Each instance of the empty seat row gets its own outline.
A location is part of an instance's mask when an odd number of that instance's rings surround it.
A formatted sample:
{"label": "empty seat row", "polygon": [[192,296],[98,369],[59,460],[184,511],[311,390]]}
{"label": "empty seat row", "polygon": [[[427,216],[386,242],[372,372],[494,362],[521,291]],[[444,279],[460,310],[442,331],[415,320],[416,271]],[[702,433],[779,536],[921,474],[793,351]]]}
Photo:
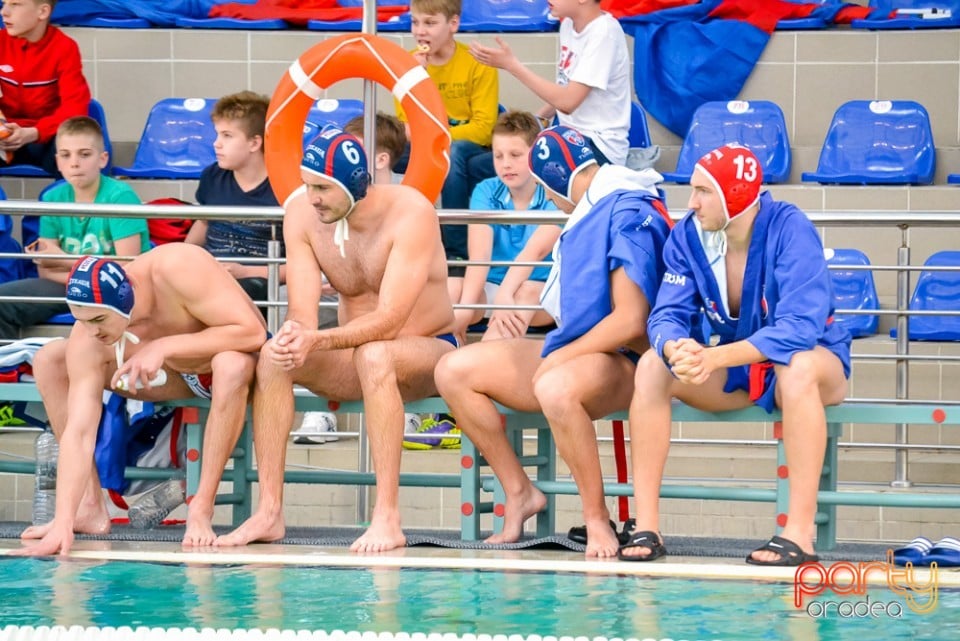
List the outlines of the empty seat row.
{"label": "empty seat row", "polygon": [[[908,317],[908,336],[909,340],[952,341],[960,340],[960,251],[945,250],[934,253],[925,262],[910,299],[909,310],[920,312],[952,312],[956,315],[913,315]],[[831,275],[836,309],[866,312],[879,310],[880,306],[869,260],[864,253],[856,249],[828,249],[825,252]],[[837,313],[834,320],[847,329],[855,338],[873,335],[878,332],[879,316],[874,314]],[[896,336],[896,329],[890,331],[892,337]]]}
{"label": "empty seat row", "polygon": [[[114,166],[104,172],[123,177],[157,179],[197,179],[205,167],[215,162],[214,142],[216,133],[210,117],[216,99],[188,98],[166,98],[156,103],[149,113],[132,162],[129,167]],[[343,127],[352,119],[363,114],[363,102],[355,99],[321,99],[312,106],[308,114],[303,133],[305,143],[312,139],[325,125],[332,124]],[[634,103],[630,131],[630,143],[632,147],[649,147],[650,139],[645,113],[638,103]],[[27,164],[0,168],[0,176],[51,177],[44,170]],[[111,150],[106,122],[101,105],[93,100],[90,111],[103,128],[107,151]]]}
{"label": "empty seat row", "polygon": [[[816,171],[802,173],[802,181],[826,184],[932,184],[934,177],[936,152],[928,113],[920,103],[908,100],[854,100],[842,104],[835,112],[825,137]],[[791,164],[791,153],[787,127],[782,110],[773,101],[706,102],[696,111],[681,148],[676,171],[664,173],[666,179],[677,182],[688,182],[696,162],[703,154],[724,144],[735,142],[750,148],[762,163],[765,183],[779,183],[789,179]],[[960,176],[951,176],[948,182],[960,182]]]}
{"label": "empty seat row", "polygon": [[[816,172],[803,172],[802,180],[831,184],[932,184],[936,153],[928,114],[921,104],[911,101],[851,101],[839,106],[827,131]],[[675,172],[663,172],[667,181],[688,182],[696,162],[704,153],[730,142],[742,143],[758,155],[767,184],[788,181],[791,168],[791,151],[787,127],[781,108],[771,101],[739,101],[707,102],[697,110],[682,145]],[[149,114],[130,167],[112,166],[113,175],[137,178],[196,179],[204,168],[216,161],[213,145],[216,135],[209,116],[216,99],[188,98],[165,98],[154,105]],[[362,102],[355,99],[321,99],[312,106],[303,130],[307,141],[329,122],[341,126],[364,111]],[[639,103],[633,102],[630,135],[630,147],[648,147],[651,143],[645,112]],[[27,164],[0,168],[0,176],[49,177],[44,170]],[[108,153],[112,148],[103,107],[92,99],[89,114],[101,124]],[[949,183],[960,183],[960,173],[949,176]]]}
{"label": "empty seat row", "polygon": [[[216,99],[188,98],[167,98],[159,101],[150,110],[131,167],[109,166],[103,171],[118,176],[137,178],[174,179],[197,179],[205,167],[215,162],[214,144],[216,133],[210,117]],[[351,99],[322,99],[312,106],[304,126],[304,138],[309,141],[324,126],[331,123],[342,127],[352,118],[363,113],[363,101]],[[42,168],[28,165],[0,166],[0,176],[51,177]],[[93,99],[89,114],[100,123],[104,133],[105,145],[108,152],[112,151],[106,120],[101,105]]]}
{"label": "empty seat row", "polygon": [[[550,16],[548,3],[544,0],[472,0],[463,3],[459,31],[464,32],[543,32],[558,30],[559,22]],[[86,11],[71,11],[68,6],[62,6],[54,11],[52,22],[65,26],[140,29],[155,27],[154,22],[137,14],[134,7],[99,14]],[[166,16],[157,26],[174,26],[186,28],[259,30],[287,29],[292,24],[281,18],[252,18],[221,16],[211,17],[204,15]],[[341,19],[337,20],[305,19],[307,29],[318,31],[361,31],[361,19]],[[378,22],[377,31],[410,31],[410,12],[406,11]],[[395,7],[409,5],[406,0],[377,0],[377,7]],[[363,7],[363,0],[339,0],[340,7]],[[309,15],[308,10],[295,11],[298,16]],[[248,15],[255,15],[252,8]],[[239,8],[242,14],[247,8]]]}

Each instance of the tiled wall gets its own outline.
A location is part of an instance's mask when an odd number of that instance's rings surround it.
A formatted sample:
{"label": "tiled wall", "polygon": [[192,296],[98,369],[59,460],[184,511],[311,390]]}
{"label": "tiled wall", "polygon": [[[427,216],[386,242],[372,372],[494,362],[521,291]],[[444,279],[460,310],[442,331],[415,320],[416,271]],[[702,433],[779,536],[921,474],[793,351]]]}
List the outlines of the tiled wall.
{"label": "tiled wall", "polygon": [[[898,31],[875,32],[843,29],[775,33],[739,98],[772,100],[784,109],[794,150],[793,182],[798,184],[800,172],[814,169],[829,120],[836,107],[847,100],[915,98],[930,111],[938,153],[937,183],[944,183],[946,174],[960,171],[960,30]],[[71,28],[65,30],[79,42],[87,76],[95,96],[104,104],[120,163],[128,161],[151,106],[161,98],[173,96],[214,98],[246,87],[270,95],[291,61],[323,38],[338,34],[298,31],[251,32],[178,29],[123,30]],[[552,79],[557,47],[556,34],[505,34],[504,39],[536,73]],[[541,102],[507,73],[501,73],[501,103],[514,108],[535,109]],[[669,171],[674,165],[681,140],[654,121],[650,123],[652,139],[664,149],[659,167]],[[360,81],[342,81],[328,90],[331,97],[360,97]],[[386,91],[379,91],[379,108],[392,111],[392,102]],[[413,44],[406,34],[383,34],[407,48]],[[461,41],[490,40],[491,34],[460,34]],[[825,208],[845,206],[823,202]]]}

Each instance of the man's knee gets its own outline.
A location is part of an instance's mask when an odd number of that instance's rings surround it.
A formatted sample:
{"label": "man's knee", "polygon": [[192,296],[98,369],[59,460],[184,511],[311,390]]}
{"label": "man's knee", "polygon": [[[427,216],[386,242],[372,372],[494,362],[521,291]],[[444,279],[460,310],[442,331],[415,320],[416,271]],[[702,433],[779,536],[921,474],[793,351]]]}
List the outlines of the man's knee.
{"label": "man's knee", "polygon": [[645,351],[638,362],[635,377],[635,388],[637,393],[658,393],[668,392],[673,376],[656,350],[651,348]]}
{"label": "man's knee", "polygon": [[395,376],[396,370],[395,357],[391,341],[371,341],[355,348],[353,356],[354,364],[360,379],[372,382],[382,381]]}
{"label": "man's knee", "polygon": [[794,354],[791,359],[789,365],[776,367],[777,385],[781,395],[787,398],[791,396],[807,395],[817,388],[819,375],[816,357],[814,351],[805,351]]}
{"label": "man's knee", "polygon": [[214,389],[224,389],[235,390],[249,388],[257,368],[256,358],[251,354],[232,351],[217,353],[211,360],[211,366]]}
{"label": "man's knee", "polygon": [[577,382],[578,376],[568,368],[561,366],[548,371],[539,378],[534,386],[534,395],[544,414],[548,416],[564,411],[571,406],[581,404],[580,387]]}
{"label": "man's knee", "polygon": [[434,378],[437,389],[441,396],[451,395],[469,383],[469,376],[473,368],[471,360],[463,350],[454,350],[441,357],[434,371]]}
{"label": "man's knee", "polygon": [[34,354],[32,365],[35,380],[39,383],[58,377],[66,378],[66,354],[67,340],[53,340],[42,347]]}

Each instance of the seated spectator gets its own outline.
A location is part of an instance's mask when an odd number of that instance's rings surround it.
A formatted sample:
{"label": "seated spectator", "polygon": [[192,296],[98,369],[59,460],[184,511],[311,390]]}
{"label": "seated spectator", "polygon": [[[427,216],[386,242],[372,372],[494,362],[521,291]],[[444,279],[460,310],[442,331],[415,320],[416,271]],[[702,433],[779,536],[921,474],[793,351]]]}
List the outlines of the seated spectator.
{"label": "seated spectator", "polygon": [[[663,251],[667,271],[647,327],[653,348],[643,355],[637,368],[630,417],[631,443],[644,445],[631,448],[636,507],[636,530],[618,554],[625,561],[650,561],[667,554],[659,529],[659,493],[670,442],[672,397],[710,412],[733,410],[756,404],[771,412],[775,406],[782,410],[782,430],[790,483],[788,517],[782,533],[750,554],[746,562],[758,565],[797,566],[817,559],[813,544],[817,497],[827,439],[824,406],[841,403],[848,389],[851,336],[835,322],[830,279],[818,231],[801,210],[761,192],[762,171],[758,159],[746,147],[728,144],[701,157],[691,177],[690,213],[674,228]],[[705,309],[714,334],[720,335],[717,346],[703,345],[698,340],[700,309]]]}
{"label": "seated spectator", "polygon": [[[147,221],[142,218],[71,216],[40,216],[39,239],[24,251],[35,254],[62,254],[64,258],[35,258],[39,278],[31,278],[0,284],[0,296],[55,297],[62,298],[67,277],[78,255],[133,256],[149,250],[150,245]],[[109,159],[98,122],[86,116],[79,116],[63,121],[58,130],[56,140],[58,166],[65,177],[65,181],[52,187],[42,197],[43,202],[116,204],[140,205],[140,199],[129,185],[101,174]],[[43,322],[52,316],[70,311],[65,302],[48,303],[4,301],[0,306],[0,339],[19,339],[20,329]]]}
{"label": "seated spectator", "polygon": [[183,545],[188,546],[211,545],[215,539],[212,523],[216,493],[226,464],[242,430],[259,349],[267,337],[265,322],[239,286],[207,252],[185,243],[169,243],[139,256],[124,267],[109,259],[85,257],[75,262],[66,286],[66,299],[77,320],[68,339],[51,341],[34,358],[34,375],[61,452],[57,467],[57,506],[52,522],[27,528],[22,534],[26,546],[13,554],[34,555],[68,554],[76,533],[107,534],[112,527],[94,461],[96,433],[103,410],[102,397],[104,389],[151,402],[198,397],[210,399],[210,409],[203,432],[203,456],[198,489],[190,501]]}
{"label": "seated spectator", "polygon": [[[531,147],[541,129],[535,117],[528,112],[510,111],[501,114],[494,128],[492,145],[496,177],[481,182],[473,192],[470,208],[480,210],[557,210],[542,187],[532,176],[528,162]],[[541,292],[549,271],[548,267],[471,265],[467,267],[464,278],[449,278],[448,283],[453,304],[538,305]],[[470,261],[541,261],[548,257],[560,234],[560,228],[554,225],[518,224],[471,224],[468,229],[468,251]],[[523,336],[531,323],[540,326],[553,323],[551,317],[543,311],[498,309],[492,312],[483,340]],[[484,309],[456,309],[456,332],[464,345],[467,328],[483,319]]]}
{"label": "seated spectator", "polygon": [[587,535],[586,556],[615,557],[619,546],[618,534],[610,528],[593,420],[628,407],[633,391],[632,378],[638,356],[647,350],[646,322],[664,272],[661,250],[672,225],[656,185],[661,177],[653,170],[638,172],[615,165],[599,166],[583,136],[569,128],[557,127],[543,131],[537,138],[530,159],[533,174],[543,183],[556,206],[571,216],[559,239],[554,265],[542,295],[542,304],[559,325],[545,339],[513,338],[475,343],[443,356],[435,371],[436,386],[464,431],[490,464],[506,493],[503,531],[486,539],[490,543],[516,542],[522,535],[524,522],[545,507],[547,498],[532,484],[503,429],[496,402],[524,412],[542,412],[549,422],[560,454],[569,466],[582,499]]}
{"label": "seated spectator", "polygon": [[578,130],[585,136],[599,163],[625,164],[629,149],[629,134],[632,106],[631,101],[630,56],[623,30],[617,20],[602,9],[600,0],[581,0],[577,2],[558,2],[551,5],[551,12],[561,20],[559,35],[560,55],[557,66],[556,83],[544,78],[522,64],[506,43],[499,37],[495,37],[498,47],[485,46],[478,41],[471,43],[470,52],[479,62],[507,71],[545,102],[538,112],[545,125],[557,117],[559,124]]}
{"label": "seated spectator", "polygon": [[[210,115],[217,133],[214,145],[217,162],[203,169],[196,192],[196,200],[200,205],[223,206],[278,207],[278,203],[268,180],[263,147],[265,120],[270,99],[250,91],[244,91],[219,98]],[[281,243],[281,257],[283,253],[281,225],[266,221],[197,220],[190,229],[186,242],[202,246],[216,257],[268,257],[268,242],[275,238]],[[252,265],[223,261],[224,266],[239,282],[244,291],[255,301],[268,300],[268,265]],[[285,282],[285,265],[279,268],[281,283]]]}
{"label": "seated spectator", "polygon": [[[417,45],[411,52],[424,67],[439,89],[446,110],[452,141],[450,152],[450,170],[442,187],[441,206],[446,209],[467,209],[473,189],[480,181],[495,176],[490,153],[492,132],[498,111],[498,71],[479,62],[469,55],[468,47],[456,41],[455,35],[459,27],[462,7],[461,0],[411,0],[411,33]],[[468,256],[466,227],[462,225],[442,225],[441,230],[447,260],[464,260]],[[450,276],[464,276],[464,266],[449,266]],[[400,120],[406,122],[406,117],[398,101],[397,110]],[[407,162],[401,161],[398,171],[405,172]]]}
{"label": "seated spectator", "polygon": [[0,153],[0,165],[25,164],[37,166],[57,177],[61,176],[55,156],[56,149],[54,139],[59,127],[66,119],[87,114],[91,95],[83,74],[79,47],[74,40],[49,23],[56,0],[13,0],[4,3],[0,11],[5,27],[0,33],[0,85]]}
{"label": "seated spectator", "polygon": [[[378,184],[388,184],[401,182],[402,176],[394,171],[396,165],[406,149],[406,135],[404,125],[398,118],[378,111],[375,118],[375,149],[373,183]],[[344,125],[344,131],[353,135],[363,142],[364,130],[364,116],[356,116]]]}

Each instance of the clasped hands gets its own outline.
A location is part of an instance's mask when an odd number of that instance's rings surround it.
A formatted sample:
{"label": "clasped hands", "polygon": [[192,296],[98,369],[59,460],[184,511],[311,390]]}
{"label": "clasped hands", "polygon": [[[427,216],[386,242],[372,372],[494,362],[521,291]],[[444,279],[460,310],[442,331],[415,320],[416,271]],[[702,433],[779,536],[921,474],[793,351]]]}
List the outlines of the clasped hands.
{"label": "clasped hands", "polygon": [[713,358],[714,348],[704,346],[690,337],[673,341],[673,349],[667,360],[674,375],[677,379],[686,384],[697,385],[704,383],[717,368]]}

